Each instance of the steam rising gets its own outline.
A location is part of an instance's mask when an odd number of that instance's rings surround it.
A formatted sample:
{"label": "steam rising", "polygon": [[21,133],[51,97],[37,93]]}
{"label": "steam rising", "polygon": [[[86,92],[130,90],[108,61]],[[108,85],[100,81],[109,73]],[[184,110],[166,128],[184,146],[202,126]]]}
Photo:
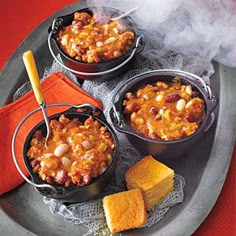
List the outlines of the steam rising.
{"label": "steam rising", "polygon": [[103,6],[116,8],[125,12],[137,6],[138,10],[134,13],[132,13],[132,17],[138,25],[140,31],[146,35],[147,41],[147,45],[143,54],[147,56],[158,54],[160,56],[167,51],[172,51],[180,53],[188,58],[195,57],[201,58],[207,61],[214,59],[225,65],[236,67],[236,2],[233,0],[197,0],[193,1],[185,0],[125,0],[87,0],[88,6],[101,12]]}

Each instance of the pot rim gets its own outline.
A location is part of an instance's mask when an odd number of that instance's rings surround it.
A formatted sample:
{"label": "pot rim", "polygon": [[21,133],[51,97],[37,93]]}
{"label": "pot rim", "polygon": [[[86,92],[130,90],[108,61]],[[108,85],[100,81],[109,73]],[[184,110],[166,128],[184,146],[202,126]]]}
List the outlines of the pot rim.
{"label": "pot rim", "polygon": [[[117,87],[112,99],[112,107],[109,112],[113,124],[117,130],[123,133],[138,137],[144,141],[158,144],[167,145],[182,143],[186,142],[201,133],[208,131],[209,127],[208,128],[209,122],[211,126],[213,122],[210,122],[211,118],[211,115],[216,107],[218,102],[218,98],[216,94],[212,88],[207,84],[198,76],[194,74],[184,71],[176,69],[159,69],[157,70],[147,71],[134,76],[122,83]],[[123,113],[123,109],[117,111],[116,107],[118,103],[122,106],[122,103],[124,99],[125,93],[127,93],[136,83],[146,79],[150,77],[157,76],[161,75],[166,76],[173,76],[173,78],[177,76],[182,80],[194,86],[198,91],[201,95],[204,100],[206,112],[205,114],[205,118],[201,124],[197,131],[190,135],[183,138],[172,140],[162,140],[152,139],[141,135],[134,130],[130,126],[124,117]],[[118,118],[125,127],[121,127],[115,123],[114,118]],[[148,82],[147,80],[143,85],[147,84]],[[165,80],[165,78],[162,79]]]}

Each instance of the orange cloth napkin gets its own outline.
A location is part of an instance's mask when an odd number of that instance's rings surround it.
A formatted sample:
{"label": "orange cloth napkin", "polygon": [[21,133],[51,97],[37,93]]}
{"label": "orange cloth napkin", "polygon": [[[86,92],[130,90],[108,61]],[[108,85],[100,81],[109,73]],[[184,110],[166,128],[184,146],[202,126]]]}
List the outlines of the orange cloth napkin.
{"label": "orange cloth napkin", "polygon": [[[13,162],[11,148],[12,138],[15,130],[20,121],[31,111],[39,107],[34,97],[33,91],[31,91],[15,102],[0,108],[0,185],[0,195],[11,190],[23,182],[24,180],[18,172]],[[58,72],[52,74],[41,83],[42,88],[47,104],[69,102],[67,103],[78,104],[88,103],[100,108],[102,108],[101,103],[77,86],[62,74]],[[39,122],[43,119],[42,113],[39,111],[29,118],[20,130],[17,137],[16,150],[17,159],[22,169],[27,176],[29,175],[25,167],[22,154],[24,142],[31,129]],[[55,107],[47,109],[49,115],[50,115],[69,109],[69,107]]]}

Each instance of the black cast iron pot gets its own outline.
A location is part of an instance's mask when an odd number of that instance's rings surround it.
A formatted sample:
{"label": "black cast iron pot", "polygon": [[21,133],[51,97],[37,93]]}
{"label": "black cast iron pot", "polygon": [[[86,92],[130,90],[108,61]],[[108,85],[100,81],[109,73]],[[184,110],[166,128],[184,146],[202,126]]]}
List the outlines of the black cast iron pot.
{"label": "black cast iron pot", "polygon": [[[169,158],[179,156],[195,145],[199,139],[204,138],[204,134],[208,131],[214,120],[214,116],[213,111],[217,104],[217,97],[214,91],[199,77],[187,72],[176,70],[155,70],[138,75],[122,83],[117,89],[113,99],[113,105],[110,111],[110,117],[115,128],[120,132],[124,133],[135,148],[142,152],[145,155],[152,155],[164,161]],[[150,139],[139,134],[130,127],[128,122],[123,115],[123,101],[127,92],[135,92],[139,88],[149,83],[153,83],[157,81],[164,81],[168,83],[172,81],[176,76],[181,77],[181,84],[191,84],[194,90],[198,91],[200,97],[205,101],[205,118],[196,132],[189,136],[177,140],[165,141]]]}
{"label": "black cast iron pot", "polygon": [[[36,189],[41,195],[64,201],[65,202],[80,202],[89,200],[94,198],[100,193],[101,193],[108,184],[112,178],[114,174],[117,161],[118,151],[118,142],[117,137],[115,133],[111,127],[107,122],[101,110],[90,105],[81,105],[76,108],[72,108],[64,112],[59,113],[49,117],[49,119],[58,119],[63,113],[68,119],[79,118],[80,122],[84,122],[90,115],[96,120],[102,123],[109,131],[112,135],[115,144],[115,148],[112,161],[104,173],[98,177],[92,180],[90,184],[83,186],[78,186],[72,185],[67,187],[60,185],[51,185],[51,188],[45,187],[36,187]],[[42,121],[34,127],[28,135],[24,144],[23,153],[24,161],[32,179],[33,183],[40,185],[49,185],[49,184],[40,179],[37,173],[33,173],[32,168],[30,164],[29,158],[27,156],[27,152],[30,146],[30,142],[36,130],[41,129],[46,137],[46,128],[45,123],[46,122]],[[79,108],[79,111],[76,109]]]}
{"label": "black cast iron pot", "polygon": [[[135,38],[133,43],[130,49],[126,53],[119,57],[115,59],[109,61],[97,63],[89,63],[81,62],[72,58],[64,52],[59,43],[57,39],[61,29],[66,26],[71,25],[74,17],[75,12],[86,12],[92,16],[92,12],[88,8],[84,8],[76,11],[72,13],[68,15],[58,17],[53,21],[52,25],[49,29],[48,45],[51,53],[54,58],[61,66],[70,71],[74,74],[79,78],[85,80],[90,80],[103,81],[108,80],[117,76],[126,71],[131,62],[135,55],[139,53],[143,50],[144,44],[143,36],[139,36],[137,33],[137,30],[134,23],[131,18],[132,17],[127,16],[122,19],[129,30],[135,33]],[[124,13],[116,9],[110,8],[105,7],[104,10],[108,11],[111,15],[111,17],[115,17],[119,16]],[[59,53],[63,62],[62,62],[56,57],[54,52],[52,49],[51,40],[53,40],[56,47],[56,54]]]}

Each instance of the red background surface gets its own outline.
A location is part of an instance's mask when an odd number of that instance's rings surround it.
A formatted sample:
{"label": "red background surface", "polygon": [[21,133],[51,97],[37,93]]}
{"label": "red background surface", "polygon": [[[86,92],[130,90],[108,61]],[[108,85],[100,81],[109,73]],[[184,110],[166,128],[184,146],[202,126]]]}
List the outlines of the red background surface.
{"label": "red background surface", "polygon": [[[34,1],[28,0],[9,0],[0,2],[0,20],[1,24],[0,43],[0,71],[4,66],[4,65],[19,45],[29,33],[48,17],[65,6],[75,2],[74,0],[49,0],[45,1],[35,0]],[[236,171],[236,148],[235,148],[227,178],[222,191],[213,209],[210,213],[207,218],[194,234],[194,236],[198,236],[202,235],[207,236],[216,236],[220,235],[231,236],[236,236],[236,179],[235,175]]]}

